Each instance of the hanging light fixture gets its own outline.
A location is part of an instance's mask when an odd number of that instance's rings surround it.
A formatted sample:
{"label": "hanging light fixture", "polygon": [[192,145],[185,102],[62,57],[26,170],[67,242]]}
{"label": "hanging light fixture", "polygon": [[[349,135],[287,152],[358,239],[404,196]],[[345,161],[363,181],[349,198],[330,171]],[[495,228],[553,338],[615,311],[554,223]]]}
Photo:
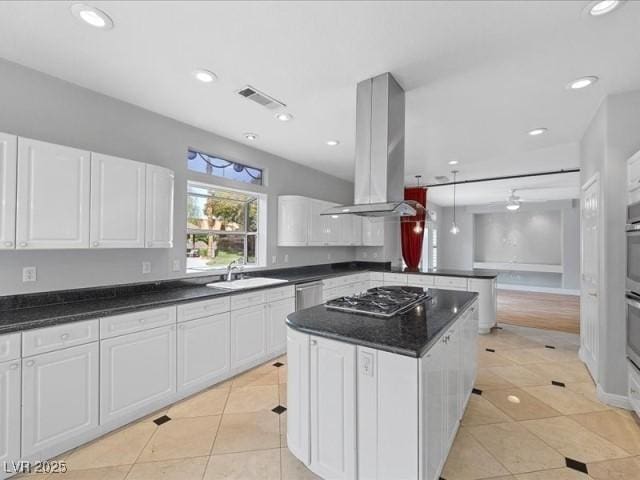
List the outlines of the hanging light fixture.
{"label": "hanging light fixture", "polygon": [[459,170],[452,170],[453,178],[453,219],[452,226],[450,230],[450,234],[456,235],[460,232],[460,228],[457,226],[456,219],[456,177]]}
{"label": "hanging light fixture", "polygon": [[[423,229],[420,220],[417,220],[413,230],[414,233],[418,234],[422,233]],[[417,188],[421,187],[420,186],[420,181],[421,175],[415,175],[415,177],[417,181]]]}

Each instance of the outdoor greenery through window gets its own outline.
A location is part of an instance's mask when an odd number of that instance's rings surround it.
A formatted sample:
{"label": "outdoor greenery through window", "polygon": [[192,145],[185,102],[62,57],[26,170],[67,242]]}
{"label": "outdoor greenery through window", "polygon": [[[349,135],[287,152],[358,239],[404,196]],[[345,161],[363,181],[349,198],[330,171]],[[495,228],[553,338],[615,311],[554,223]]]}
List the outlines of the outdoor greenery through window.
{"label": "outdoor greenery through window", "polygon": [[193,150],[188,150],[188,169],[194,171],[220,177],[227,178],[231,180],[258,185],[263,185],[263,173],[262,169],[252,167]]}
{"label": "outdoor greenery through window", "polygon": [[187,203],[187,270],[201,270],[224,267],[234,260],[243,259],[248,265],[257,264],[259,196],[251,193],[222,189],[211,186],[189,183]]}

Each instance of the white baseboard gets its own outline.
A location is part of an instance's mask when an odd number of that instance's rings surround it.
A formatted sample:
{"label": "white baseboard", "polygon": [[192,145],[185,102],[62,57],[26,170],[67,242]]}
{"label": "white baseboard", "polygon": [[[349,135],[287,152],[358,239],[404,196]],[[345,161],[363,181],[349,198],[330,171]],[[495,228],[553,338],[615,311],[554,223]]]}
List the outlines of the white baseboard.
{"label": "white baseboard", "polygon": [[627,396],[623,395],[614,394],[608,393],[603,390],[599,384],[597,386],[597,398],[602,402],[608,405],[627,410],[633,410],[632,406]]}
{"label": "white baseboard", "polygon": [[505,290],[524,291],[540,293],[547,293],[569,295],[580,296],[580,290],[569,289],[550,287],[541,287],[525,285],[499,284],[496,287],[500,290]]}

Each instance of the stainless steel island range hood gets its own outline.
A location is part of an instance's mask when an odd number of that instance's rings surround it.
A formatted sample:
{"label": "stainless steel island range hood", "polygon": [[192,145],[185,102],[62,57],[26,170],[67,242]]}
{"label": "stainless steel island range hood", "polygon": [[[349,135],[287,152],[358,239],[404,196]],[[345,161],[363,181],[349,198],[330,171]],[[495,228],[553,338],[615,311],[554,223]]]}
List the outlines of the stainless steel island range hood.
{"label": "stainless steel island range hood", "polygon": [[425,209],[419,202],[404,200],[404,138],[405,98],[404,91],[390,73],[385,73],[357,84],[356,115],[356,135],[354,197],[354,205],[337,206],[322,212],[322,215],[338,215],[351,214],[363,216],[412,216]]}

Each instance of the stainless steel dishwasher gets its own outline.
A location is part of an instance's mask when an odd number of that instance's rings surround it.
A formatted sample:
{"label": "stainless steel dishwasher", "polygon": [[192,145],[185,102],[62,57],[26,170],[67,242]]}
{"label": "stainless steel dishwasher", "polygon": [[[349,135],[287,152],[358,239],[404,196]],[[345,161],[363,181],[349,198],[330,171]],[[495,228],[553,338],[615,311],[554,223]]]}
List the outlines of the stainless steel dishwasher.
{"label": "stainless steel dishwasher", "polygon": [[312,282],[297,284],[295,288],[296,294],[296,311],[318,305],[323,303],[323,284],[321,280]]}

